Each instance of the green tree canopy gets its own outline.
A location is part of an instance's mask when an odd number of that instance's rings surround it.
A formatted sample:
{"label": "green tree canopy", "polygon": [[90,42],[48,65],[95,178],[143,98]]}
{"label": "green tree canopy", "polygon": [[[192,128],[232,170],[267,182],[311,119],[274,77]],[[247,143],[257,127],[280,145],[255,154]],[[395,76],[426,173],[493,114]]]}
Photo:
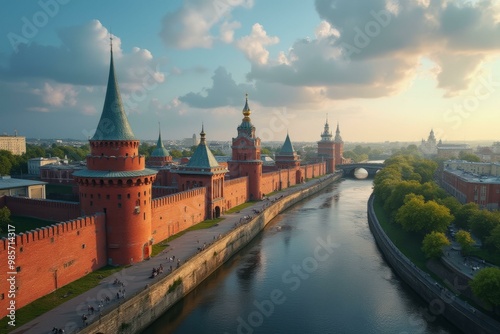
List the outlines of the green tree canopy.
{"label": "green tree canopy", "polygon": [[455,238],[462,248],[463,251],[467,253],[471,250],[472,247],[475,243],[474,239],[471,236],[469,232],[463,230],[459,230],[455,235]]}
{"label": "green tree canopy", "polygon": [[418,232],[426,234],[432,231],[445,232],[453,218],[448,208],[435,202],[433,200],[426,202],[421,195],[408,194],[405,198],[405,204],[396,212],[395,221],[403,226],[404,230]]}
{"label": "green tree canopy", "polygon": [[433,231],[425,236],[422,243],[422,250],[428,258],[437,258],[442,257],[443,247],[450,245],[450,241],[449,241],[444,233],[440,232]]}
{"label": "green tree canopy", "polygon": [[455,214],[455,225],[460,228],[468,230],[470,229],[471,221],[471,217],[480,210],[477,204],[470,202],[472,203],[467,203],[461,206],[461,207]]}
{"label": "green tree canopy", "polygon": [[484,243],[486,239],[490,235],[493,229],[500,224],[500,213],[496,212],[493,212],[485,210],[479,210],[474,212],[469,219],[471,230],[474,235],[481,239]]}
{"label": "green tree canopy", "polygon": [[500,269],[495,267],[482,269],[469,283],[473,292],[477,297],[490,304],[496,307],[500,305]]}
{"label": "green tree canopy", "polygon": [[461,151],[458,158],[461,160],[463,160],[471,162],[479,162],[481,161],[480,157],[474,154]]}
{"label": "green tree canopy", "polygon": [[500,225],[497,225],[491,232],[489,236],[486,239],[486,245],[492,248],[496,251],[500,251]]}
{"label": "green tree canopy", "polygon": [[7,225],[11,223],[11,221],[10,217],[11,213],[8,207],[3,207],[1,208],[0,209],[0,233],[2,233],[7,230]]}

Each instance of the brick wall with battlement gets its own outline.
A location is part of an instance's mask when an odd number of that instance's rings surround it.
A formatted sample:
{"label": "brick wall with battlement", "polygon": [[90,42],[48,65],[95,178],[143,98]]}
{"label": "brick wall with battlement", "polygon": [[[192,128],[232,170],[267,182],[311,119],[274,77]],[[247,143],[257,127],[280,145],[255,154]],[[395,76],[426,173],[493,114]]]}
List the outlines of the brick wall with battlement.
{"label": "brick wall with battlement", "polygon": [[244,203],[249,200],[248,186],[248,181],[249,179],[246,175],[245,177],[235,178],[237,179],[229,180],[224,182],[224,199],[226,203],[226,211],[234,207]]}
{"label": "brick wall with battlement", "polygon": [[[49,200],[35,199],[20,197],[16,197],[4,196],[4,202],[11,212],[12,215],[24,216],[56,221],[64,221],[76,218],[81,215],[80,210],[79,203],[75,202],[69,202]],[[0,201],[0,207],[4,206]]]}
{"label": "brick wall with battlement", "polygon": [[206,187],[190,190],[154,199],[152,202],[152,230],[153,243],[157,243],[195,224],[205,220],[206,216]]}
{"label": "brick wall with battlement", "polygon": [[[14,264],[12,268],[5,268],[0,273],[0,281],[4,283],[0,284],[0,319],[7,315],[7,308],[11,300],[8,296],[11,285],[6,283],[8,277],[15,277],[12,287],[15,292],[15,305],[17,309],[101,267],[105,266],[107,262],[105,232],[105,214],[97,214],[92,216],[82,217],[72,220],[59,223],[43,228],[19,234],[14,237],[15,249]],[[9,252],[9,239],[3,238],[0,242],[0,263],[7,264]],[[8,274],[13,271],[17,274]]]}

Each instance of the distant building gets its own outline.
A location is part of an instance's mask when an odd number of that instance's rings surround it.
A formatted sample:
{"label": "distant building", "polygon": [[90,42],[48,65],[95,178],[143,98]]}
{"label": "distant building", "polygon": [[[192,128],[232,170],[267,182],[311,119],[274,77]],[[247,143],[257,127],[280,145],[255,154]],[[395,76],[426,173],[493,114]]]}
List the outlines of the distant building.
{"label": "distant building", "polygon": [[2,176],[0,179],[0,196],[8,196],[25,197],[37,199],[45,199],[46,195],[45,186],[46,182],[22,179],[16,179],[9,176]]}
{"label": "distant building", "polygon": [[469,145],[465,144],[442,144],[440,140],[437,146],[437,156],[440,158],[451,159],[458,158],[461,152],[462,153],[468,153],[472,154],[473,152],[472,148]]}
{"label": "distant building", "polygon": [[488,162],[500,162],[500,142],[494,142],[492,146],[488,147],[478,147],[475,153],[481,160],[481,161]]}
{"label": "distant building", "polygon": [[66,164],[59,162],[54,163],[42,166],[39,169],[40,173],[39,174],[42,181],[52,184],[73,184],[74,182],[73,173],[83,169],[84,165],[79,163],[77,164]]}
{"label": "distant building", "polygon": [[40,158],[33,158],[28,160],[28,174],[33,175],[40,175],[40,167],[50,164],[56,163],[60,162],[58,157],[48,158],[38,157]]}
{"label": "distant building", "polygon": [[426,142],[423,138],[419,148],[422,153],[427,156],[433,156],[437,154],[437,142],[434,133],[433,129],[431,129],[430,133]]}
{"label": "distant building", "polygon": [[444,168],[442,178],[442,187],[462,203],[467,203],[472,202],[478,204],[481,208],[485,208],[491,210],[498,210],[500,207],[500,164],[496,163],[478,163],[472,162],[451,160],[444,162]]}
{"label": "distant building", "polygon": [[182,145],[188,147],[197,146],[199,142],[198,141],[196,134],[193,134],[191,138],[186,138],[182,140]]}
{"label": "distant building", "polygon": [[26,139],[25,137],[17,136],[17,132],[15,135],[16,136],[0,135],[0,150],[6,150],[11,152],[12,154],[17,155],[21,155],[26,152]]}

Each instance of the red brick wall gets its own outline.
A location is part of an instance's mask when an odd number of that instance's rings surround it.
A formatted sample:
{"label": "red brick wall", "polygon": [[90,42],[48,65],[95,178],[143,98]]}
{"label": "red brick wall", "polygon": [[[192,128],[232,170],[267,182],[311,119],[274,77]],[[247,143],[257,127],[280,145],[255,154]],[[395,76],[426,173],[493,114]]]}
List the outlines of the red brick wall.
{"label": "red brick wall", "polygon": [[15,197],[5,196],[5,205],[10,209],[12,215],[26,216],[55,221],[64,221],[76,218],[81,216],[79,205],[79,203],[36,199],[32,199],[21,197]]}
{"label": "red brick wall", "polygon": [[182,192],[167,196],[154,199],[152,203],[152,236],[155,244],[195,224],[205,220],[206,216],[206,188],[202,187]]}
{"label": "red brick wall", "polygon": [[6,267],[8,259],[8,239],[0,239],[0,261],[4,270],[0,271],[0,293],[5,297],[0,300],[0,319],[7,314],[7,308],[11,298],[8,298],[9,285],[5,283],[10,276],[15,276],[15,285],[17,289],[15,299],[17,309],[97,269],[106,265],[105,228],[105,217],[102,213],[93,216],[83,217],[73,220],[60,223],[44,228],[20,234],[15,236],[15,267],[21,270],[14,275],[9,275],[10,269]]}
{"label": "red brick wall", "polygon": [[226,202],[226,210],[231,209],[231,208],[239,205],[248,201],[248,177],[241,177],[236,179],[230,180],[224,182],[224,199]]}

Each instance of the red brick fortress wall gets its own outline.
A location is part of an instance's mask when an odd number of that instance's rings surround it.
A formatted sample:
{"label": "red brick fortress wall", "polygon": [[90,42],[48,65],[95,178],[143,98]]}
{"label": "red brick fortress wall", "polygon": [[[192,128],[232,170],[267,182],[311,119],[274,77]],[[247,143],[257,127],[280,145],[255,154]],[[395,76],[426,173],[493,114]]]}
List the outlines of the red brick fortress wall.
{"label": "red brick fortress wall", "polygon": [[15,197],[5,196],[5,204],[10,210],[12,215],[25,216],[48,220],[59,221],[64,221],[76,218],[82,215],[80,213],[79,203],[73,202],[56,201],[50,200],[32,199],[21,197]]}
{"label": "red brick fortress wall", "polygon": [[[105,265],[107,260],[105,241],[105,217],[102,213],[92,216],[82,217],[24,233],[0,241],[0,261],[4,270],[0,271],[0,297],[0,319],[7,315],[7,309],[11,300],[15,300],[15,308],[17,309]],[[14,291],[15,299],[8,295]],[[14,260],[9,264],[8,259]],[[7,282],[8,278],[13,278]]]}
{"label": "red brick fortress wall", "polygon": [[202,187],[154,199],[152,202],[152,219],[151,226],[153,241],[153,245],[189,227],[206,219],[206,188]]}
{"label": "red brick fortress wall", "polygon": [[244,203],[249,200],[248,195],[248,186],[249,178],[245,176],[246,177],[235,178],[237,179],[229,180],[224,182],[224,199],[226,203],[226,210],[227,210]]}

